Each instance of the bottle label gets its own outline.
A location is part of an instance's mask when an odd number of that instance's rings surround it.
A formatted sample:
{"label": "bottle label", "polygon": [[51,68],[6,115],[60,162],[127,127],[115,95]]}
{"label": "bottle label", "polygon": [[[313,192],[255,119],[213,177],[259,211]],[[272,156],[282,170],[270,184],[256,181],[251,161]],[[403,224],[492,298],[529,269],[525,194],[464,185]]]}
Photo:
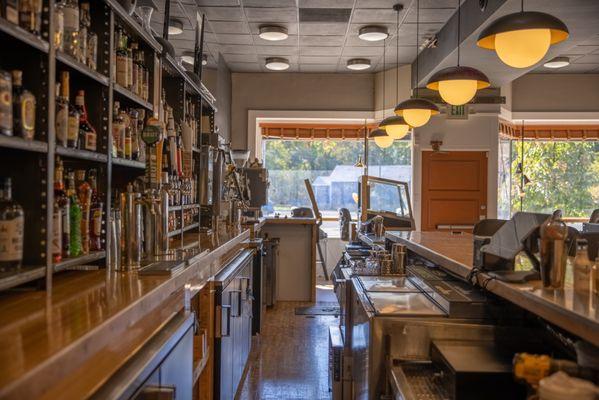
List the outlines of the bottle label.
{"label": "bottle label", "polygon": [[55,209],[53,215],[53,224],[52,247],[52,255],[62,255],[62,223],[63,219],[61,209]]}
{"label": "bottle label", "polygon": [[35,100],[33,96],[29,96],[23,100],[21,106],[21,111],[22,115],[21,122],[21,131],[26,139],[32,139],[35,131]]}
{"label": "bottle label", "polygon": [[95,132],[86,132],[85,135],[85,149],[88,150],[92,151],[96,151],[97,145],[96,140],[96,136]]}
{"label": "bottle label", "polygon": [[68,110],[66,106],[62,105],[59,110],[56,117],[56,135],[58,143],[63,146],[67,145],[68,130],[69,118],[68,114]]}
{"label": "bottle label", "polygon": [[71,141],[76,142],[78,137],[79,129],[79,118],[78,114],[76,115],[70,115],[68,118],[68,124],[67,137],[69,141]]}
{"label": "bottle label", "polygon": [[98,237],[101,236],[102,222],[102,209],[100,208],[96,208],[92,210],[92,228],[91,226],[92,232],[94,237]]}
{"label": "bottle label", "polygon": [[123,123],[118,122],[113,124],[113,139],[116,146],[117,151],[117,155],[122,157],[124,152],[124,146],[123,139],[125,135],[125,127]]}
{"label": "bottle label", "polygon": [[19,216],[10,220],[0,221],[0,261],[18,261],[22,260],[23,250],[24,216]]}
{"label": "bottle label", "polygon": [[7,79],[6,80],[4,76],[0,76],[0,128],[4,131],[8,131],[12,132],[12,127],[13,123],[12,118],[13,117],[12,110],[12,102],[11,81]]}
{"label": "bottle label", "polygon": [[116,75],[117,83],[123,87],[127,87],[127,57],[123,55],[117,55],[116,66]]}
{"label": "bottle label", "polygon": [[79,31],[79,11],[78,7],[64,7],[63,10],[64,27],[65,31]]}
{"label": "bottle label", "polygon": [[131,137],[126,136],[125,138],[124,153],[126,158],[131,158],[131,153],[132,149],[131,142]]}

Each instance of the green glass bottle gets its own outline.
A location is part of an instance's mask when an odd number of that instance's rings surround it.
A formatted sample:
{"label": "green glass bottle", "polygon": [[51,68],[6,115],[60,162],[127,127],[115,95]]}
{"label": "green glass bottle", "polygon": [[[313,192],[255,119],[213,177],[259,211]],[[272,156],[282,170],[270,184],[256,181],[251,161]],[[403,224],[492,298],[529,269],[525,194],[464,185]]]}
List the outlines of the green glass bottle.
{"label": "green glass bottle", "polygon": [[70,257],[76,257],[82,254],[82,240],[81,229],[82,211],[75,187],[75,173],[71,170],[68,174],[68,194],[70,201]]}

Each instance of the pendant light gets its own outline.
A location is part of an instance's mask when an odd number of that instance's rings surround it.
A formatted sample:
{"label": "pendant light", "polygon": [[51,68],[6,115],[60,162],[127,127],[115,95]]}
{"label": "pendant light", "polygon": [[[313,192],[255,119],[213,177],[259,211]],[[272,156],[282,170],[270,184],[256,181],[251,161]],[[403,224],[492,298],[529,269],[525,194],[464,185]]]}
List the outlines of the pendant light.
{"label": "pendant light", "polygon": [[476,45],[482,48],[496,51],[499,58],[506,64],[515,68],[527,68],[539,62],[546,54],[550,46],[566,40],[569,36],[568,28],[561,20],[551,15],[540,12],[524,12],[524,0],[521,0],[521,11],[504,16],[498,19],[481,32]]}
{"label": "pendant light", "polygon": [[[395,115],[386,118],[379,124],[379,128],[383,129],[394,139],[398,140],[404,138],[409,131],[410,127],[406,122],[403,117]],[[395,84],[396,90],[396,96],[395,100],[397,105],[398,99],[399,69],[399,32],[400,24],[399,19],[400,11],[404,9],[402,4],[395,4],[393,7],[397,14],[397,22],[396,41],[397,45],[396,58],[396,80]],[[383,111],[385,108],[383,104]]]}
{"label": "pendant light", "polygon": [[489,80],[485,74],[475,68],[460,66],[460,51],[461,29],[461,13],[460,0],[458,0],[458,18],[457,41],[457,66],[445,68],[435,73],[428,82],[427,88],[438,91],[442,99],[447,103],[451,105],[457,106],[465,104],[472,100],[476,94],[477,90],[486,88],[490,86]]}
{"label": "pendant light", "polygon": [[418,51],[419,27],[419,0],[417,0],[417,21],[416,44],[416,85],[415,89],[416,93],[416,97],[404,101],[398,104],[395,108],[395,113],[399,116],[403,117],[406,123],[413,127],[420,127],[428,123],[432,115],[440,114],[437,106],[429,100],[421,98],[418,98],[419,66]]}
{"label": "pendant light", "polygon": [[372,131],[371,131],[368,137],[371,139],[374,139],[375,144],[380,148],[383,149],[390,147],[393,143],[394,139],[390,136],[388,134],[385,130],[380,129],[376,129]]}

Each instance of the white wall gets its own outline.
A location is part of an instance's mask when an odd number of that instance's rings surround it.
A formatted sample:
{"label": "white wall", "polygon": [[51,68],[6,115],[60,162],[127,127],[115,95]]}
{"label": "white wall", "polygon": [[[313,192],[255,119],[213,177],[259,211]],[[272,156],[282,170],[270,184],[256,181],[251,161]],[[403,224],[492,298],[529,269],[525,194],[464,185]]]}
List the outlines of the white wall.
{"label": "white wall", "polygon": [[448,120],[443,114],[433,117],[428,124],[415,130],[412,162],[413,168],[412,197],[413,207],[417,229],[420,229],[421,215],[421,178],[422,150],[431,150],[430,140],[443,140],[442,150],[453,151],[489,151],[487,185],[487,218],[496,218],[497,212],[497,197],[498,191],[497,187],[498,175],[498,117],[496,113],[472,114],[468,120]]}

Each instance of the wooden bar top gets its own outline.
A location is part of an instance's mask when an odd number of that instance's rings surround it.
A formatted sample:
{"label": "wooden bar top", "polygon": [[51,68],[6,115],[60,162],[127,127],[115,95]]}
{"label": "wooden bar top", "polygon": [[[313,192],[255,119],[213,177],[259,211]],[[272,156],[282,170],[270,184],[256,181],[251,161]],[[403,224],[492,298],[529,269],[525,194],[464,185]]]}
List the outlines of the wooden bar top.
{"label": "wooden bar top", "polygon": [[184,290],[196,293],[213,277],[228,260],[240,251],[250,234],[245,231],[239,235],[211,251],[206,251],[184,260],[185,268],[175,276],[144,276],[134,272],[120,272],[107,274],[105,270],[87,271],[69,271],[56,275],[52,292],[36,291],[0,293],[0,390],[0,398],[18,399],[41,398],[81,399],[88,397],[97,389],[173,316],[184,308]]}
{"label": "wooden bar top", "polygon": [[289,224],[308,225],[312,225],[316,224],[316,218],[294,217],[266,217],[266,224]]}
{"label": "wooden bar top", "polygon": [[[586,340],[594,345],[599,347],[599,296],[581,294],[574,292],[570,281],[566,280],[566,284],[564,290],[549,290],[543,288],[540,280],[520,284],[508,283],[494,279],[487,282],[486,289],[495,294]],[[389,231],[385,233],[387,239],[405,244],[408,249],[424,257],[457,276],[466,278],[473,268],[473,238],[471,234],[464,233],[458,235],[447,232]],[[490,278],[487,274],[481,273],[478,278],[480,282]]]}

